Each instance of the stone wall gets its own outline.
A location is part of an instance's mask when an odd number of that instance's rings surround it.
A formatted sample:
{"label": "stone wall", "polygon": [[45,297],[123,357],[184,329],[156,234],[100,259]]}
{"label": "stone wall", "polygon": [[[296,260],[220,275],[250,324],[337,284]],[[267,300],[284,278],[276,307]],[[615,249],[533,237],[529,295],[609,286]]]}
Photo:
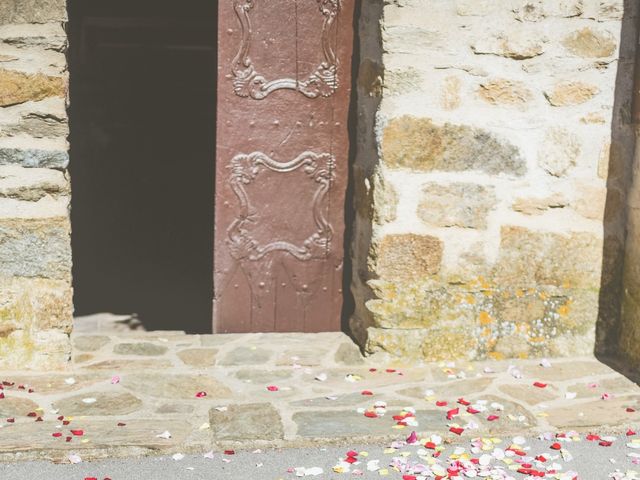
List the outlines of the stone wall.
{"label": "stone wall", "polygon": [[66,18],[65,0],[0,0],[0,369],[21,368],[53,369],[64,367],[70,355],[69,335],[72,321],[71,267],[67,139],[68,127],[66,108],[67,87],[66,36],[64,25]]}
{"label": "stone wall", "polygon": [[362,2],[358,91],[358,151],[354,172],[357,217],[355,229],[353,290],[357,307],[351,323],[355,334],[369,352],[431,360],[575,355],[593,353],[598,323],[598,344],[607,345],[617,325],[624,233],[624,204],[634,140],[630,126],[630,102],[633,62],[634,3],[615,0],[373,0]]}

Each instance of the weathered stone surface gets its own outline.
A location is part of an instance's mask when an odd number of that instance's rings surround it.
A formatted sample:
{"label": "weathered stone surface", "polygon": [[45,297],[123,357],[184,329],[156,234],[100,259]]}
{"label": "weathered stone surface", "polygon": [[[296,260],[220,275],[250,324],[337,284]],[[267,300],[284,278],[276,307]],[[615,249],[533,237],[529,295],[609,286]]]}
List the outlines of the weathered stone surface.
{"label": "weathered stone surface", "polygon": [[580,122],[587,125],[602,125],[606,123],[606,119],[602,113],[598,112],[591,112],[581,117]]}
{"label": "weathered stone surface", "polygon": [[123,377],[121,383],[124,387],[137,393],[148,395],[154,397],[176,399],[194,399],[196,394],[201,391],[206,391],[209,397],[218,398],[226,398],[231,395],[231,391],[225,386],[210,376],[202,375],[149,373],[145,374],[133,373]]}
{"label": "weathered stone surface", "polygon": [[581,152],[581,143],[578,137],[567,129],[561,128],[551,128],[546,131],[545,137],[538,153],[538,163],[548,174],[558,177],[563,176],[569,169],[575,165]]}
{"label": "weathered stone surface", "polygon": [[[76,418],[73,424],[74,428],[82,429],[90,433],[90,442],[65,442],[51,436],[59,422],[39,422],[17,423],[3,429],[3,435],[0,435],[0,450],[5,453],[33,451],[48,452],[49,456],[60,458],[60,451],[67,451],[79,452],[85,459],[90,457],[83,452],[90,450],[107,448],[112,452],[118,448],[121,453],[130,452],[127,447],[137,447],[147,449],[151,451],[165,451],[183,444],[192,430],[191,425],[182,419],[164,419],[160,428],[157,419],[127,419],[126,427],[120,428],[114,425],[114,419],[103,420]],[[165,430],[170,431],[172,435],[171,439],[157,438]]]}
{"label": "weathered stone surface", "polygon": [[322,365],[324,359],[328,352],[327,348],[316,347],[311,349],[308,348],[304,349],[290,349],[280,354],[276,361],[276,365],[281,366],[290,366],[294,365],[311,366],[317,366]]}
{"label": "weathered stone surface", "polygon": [[584,10],[584,0],[516,0],[513,11],[516,19],[522,22],[539,22],[548,17],[554,16],[563,17],[576,17],[581,15]]}
{"label": "weathered stone surface", "polygon": [[454,110],[460,107],[462,99],[461,94],[462,80],[457,76],[449,76],[444,81],[441,95],[442,99],[441,101],[442,107],[446,110]]}
{"label": "weathered stone surface", "polygon": [[631,395],[636,394],[640,391],[638,385],[622,376],[608,378],[603,380],[586,382],[584,381],[568,386],[566,390],[577,394],[577,398],[587,398],[600,399],[604,393],[617,397],[623,395]]}
{"label": "weathered stone surface", "polygon": [[590,100],[599,93],[599,88],[595,85],[578,81],[563,81],[555,84],[550,90],[545,91],[545,96],[550,104],[557,107],[578,105],[586,102]]}
{"label": "weathered stone surface", "polygon": [[487,131],[462,125],[445,124],[441,126],[434,124],[430,119],[405,116],[390,120],[384,130],[382,144],[383,161],[391,168],[409,168],[422,171],[457,171],[478,170],[493,174],[504,173],[521,176],[526,172],[526,164],[516,147],[499,139]]}
{"label": "weathered stone surface", "polygon": [[67,36],[61,23],[34,24],[29,24],[0,25],[0,38],[2,44],[14,46],[19,48],[40,47],[61,52],[65,50],[67,43]]}
{"label": "weathered stone surface", "polygon": [[544,2],[541,0],[529,0],[527,1],[518,2],[513,10],[516,20],[523,22],[538,22],[545,19],[547,15],[544,6]]}
{"label": "weathered stone surface", "polygon": [[624,17],[625,9],[625,2],[622,0],[598,0],[598,20],[620,20]]}
{"label": "weathered stone surface", "polygon": [[576,182],[575,187],[576,197],[572,203],[572,207],[581,215],[589,219],[603,221],[605,210],[605,206],[609,200],[610,211],[620,211],[624,206],[624,201],[620,192],[612,189],[608,191],[604,185],[600,185],[584,182]]}
{"label": "weathered stone surface", "polygon": [[[429,389],[434,391],[434,395],[440,400],[450,401],[454,401],[463,396],[471,398],[482,394],[493,383],[493,379],[488,377],[475,378],[453,381],[443,385],[431,386],[430,384]],[[412,398],[425,399],[425,388],[419,387],[414,387],[408,389],[400,390],[398,393]]]}
{"label": "weathered stone surface", "polygon": [[[600,400],[548,410],[548,414],[547,421],[559,429],[576,428],[592,428],[596,427],[601,430],[607,426],[630,425],[636,424],[640,419],[640,413],[637,412],[640,408],[639,396],[631,396],[627,397],[621,397],[606,401]],[[631,413],[626,412],[626,407],[633,407],[636,411]]]}
{"label": "weathered stone surface", "polygon": [[68,136],[69,131],[69,127],[65,119],[52,115],[37,113],[30,113],[21,118],[19,122],[2,128],[0,131],[0,136],[5,136],[28,135],[37,138],[51,138]]}
{"label": "weathered stone surface", "polygon": [[69,192],[69,182],[63,173],[59,171],[48,169],[31,168],[27,169],[19,166],[0,166],[0,198],[9,198],[26,201],[37,201],[48,195],[56,197],[63,194],[68,196]]}
{"label": "weathered stone surface", "polygon": [[344,343],[339,346],[335,354],[334,359],[335,362],[340,364],[347,365],[359,365],[364,363],[363,357],[359,347],[354,343]]}
{"label": "weathered stone surface", "polygon": [[115,354],[124,355],[153,356],[159,356],[164,355],[168,350],[167,346],[154,344],[146,342],[142,342],[140,343],[124,343],[115,345],[113,350]]}
{"label": "weathered stone surface", "polygon": [[415,67],[408,67],[401,69],[387,69],[384,73],[384,88],[385,96],[394,96],[419,91],[423,81],[423,76]]}
{"label": "weathered stone surface", "polygon": [[34,412],[39,408],[38,404],[26,398],[13,397],[10,393],[6,393],[6,398],[0,400],[0,416],[4,419],[10,417],[26,417],[28,413]]}
{"label": "weathered stone surface", "polygon": [[62,370],[68,368],[71,354],[71,348],[68,334],[58,329],[40,330],[26,330],[16,329],[6,336],[0,336],[0,369],[9,370],[23,369],[27,365],[30,369],[43,371]]}
{"label": "weathered stone surface", "polygon": [[[469,324],[475,323],[475,308],[464,304],[459,293],[452,288],[448,288],[435,282],[423,282],[416,279],[407,282],[395,280],[387,281],[378,280],[369,282],[377,298],[366,302],[367,309],[372,313],[374,326],[391,329],[396,328],[408,329],[415,328],[427,328],[445,324],[452,327],[458,322]],[[471,296],[475,303],[475,297],[464,291],[464,297]]]}
{"label": "weathered stone surface", "polygon": [[[293,415],[293,420],[298,426],[297,434],[302,437],[313,438],[328,438],[370,436],[390,436],[394,433],[391,428],[393,421],[384,417],[376,419],[370,419],[351,410],[311,411],[298,412]],[[442,412],[434,411],[419,411],[415,414],[420,425],[428,425],[430,429],[444,428],[446,420]]]}
{"label": "weathered stone surface", "polygon": [[197,367],[209,367],[214,365],[217,352],[217,349],[211,349],[203,348],[201,349],[190,349],[179,351],[176,355],[187,365]]}
{"label": "weathered stone surface", "polygon": [[13,148],[4,148],[0,147],[0,165],[20,165],[26,167],[36,167],[45,168],[64,169],[68,168],[69,158],[68,152],[64,151],[54,150],[25,149]]}
{"label": "weathered stone surface", "polygon": [[46,219],[20,220],[0,220],[0,274],[10,277],[14,276],[23,277],[36,277],[56,279],[66,279],[70,278],[71,268],[70,228],[68,218],[50,218]]}
{"label": "weathered stone surface", "polygon": [[279,380],[284,380],[292,378],[292,371],[288,369],[286,370],[273,370],[251,369],[247,369],[245,370],[239,370],[235,375],[237,379],[250,383],[262,384]]}
{"label": "weathered stone surface", "polygon": [[72,291],[70,283],[66,281],[53,280],[34,278],[14,278],[0,281],[0,297],[2,301],[0,305],[0,336],[5,336],[14,330],[34,328],[46,330],[53,329],[59,329],[64,332],[70,332],[72,324]]}
{"label": "weathered stone surface", "polygon": [[[69,416],[102,416],[125,415],[138,411],[142,405],[142,401],[130,393],[110,392],[89,392],[58,400],[54,405],[55,409],[59,410],[62,415]],[[95,399],[95,403],[89,403],[82,401],[85,399]]]}
{"label": "weathered stone surface", "polygon": [[561,193],[555,193],[546,197],[522,197],[515,199],[512,205],[512,210],[528,215],[539,215],[551,209],[563,208],[569,205],[569,200]]}
{"label": "weathered stone surface", "polygon": [[583,288],[599,288],[602,254],[602,240],[591,233],[570,233],[566,235],[554,233],[533,231],[522,227],[506,226],[501,228],[501,242],[499,258],[494,271],[496,283],[500,284],[528,286],[543,285],[567,286]]}
{"label": "weathered stone surface", "polygon": [[527,31],[518,31],[509,34],[505,33],[496,34],[477,39],[471,46],[474,53],[479,54],[488,54],[500,56],[517,60],[522,60],[532,58],[541,55],[545,52],[545,44],[547,40],[543,36]]}
{"label": "weathered stone surface", "polygon": [[558,391],[554,386],[550,385],[543,389],[535,387],[531,384],[500,385],[499,390],[519,401],[529,405],[536,405],[541,403],[548,402],[558,399],[560,395]]}
{"label": "weathered stone surface", "polygon": [[156,413],[164,415],[165,414],[192,414],[195,408],[194,405],[188,404],[164,404],[156,409]]}
{"label": "weathered stone surface", "polygon": [[398,234],[396,235],[387,235],[381,240],[377,250],[376,270],[378,275],[386,279],[402,279],[407,280],[436,274],[440,269],[443,252],[443,242],[436,237],[412,234]]}
{"label": "weathered stone surface", "polygon": [[539,321],[546,315],[546,307],[543,295],[535,293],[531,294],[527,294],[523,292],[519,293],[514,296],[508,296],[496,299],[495,310],[499,321],[510,322],[522,322],[531,323]]}
{"label": "weathered stone surface", "polygon": [[492,105],[501,106],[509,106],[524,107],[532,98],[532,93],[523,82],[505,79],[496,79],[481,84],[478,92],[481,99]]}
{"label": "weathered stone surface", "polygon": [[272,352],[263,348],[257,347],[238,347],[226,354],[219,362],[219,364],[228,366],[233,365],[262,365],[270,360],[272,356]]}
{"label": "weathered stone surface", "polygon": [[85,366],[84,368],[90,370],[128,371],[144,371],[156,369],[161,370],[171,369],[172,365],[169,360],[161,358],[153,358],[155,359],[141,360],[133,360],[129,359],[115,360],[105,360]]}
{"label": "weathered stone surface", "polygon": [[247,334],[214,334],[212,335],[200,335],[200,342],[203,347],[219,347],[238,340],[242,339],[246,342],[250,337],[245,336]]}
{"label": "weathered stone surface", "polygon": [[552,360],[552,368],[545,368],[537,365],[525,366],[520,370],[529,378],[535,378],[541,381],[549,382],[558,381],[565,381],[574,378],[588,378],[596,375],[613,374],[613,370],[596,360],[573,360],[569,362],[558,359],[559,360]]}
{"label": "weathered stone surface", "polygon": [[65,0],[2,0],[0,4],[0,25],[13,23],[14,24],[60,22],[66,20],[66,4]]}
{"label": "weathered stone surface", "polygon": [[[354,407],[365,406],[370,407],[372,402],[372,398],[368,396],[364,396],[359,392],[342,395],[336,397],[331,395],[330,399],[326,396],[310,398],[291,402],[290,405],[295,408],[302,408],[345,407]],[[407,401],[388,398],[385,394],[376,394],[373,401],[386,401],[390,409],[394,404],[401,408]]]}
{"label": "weathered stone surface", "polygon": [[54,77],[41,74],[27,74],[20,72],[4,69],[0,69],[0,107],[5,107],[20,104],[29,101],[39,101],[49,97],[65,97],[66,83],[64,79],[60,77]]}
{"label": "weathered stone surface", "polygon": [[478,340],[474,335],[471,328],[466,329],[461,326],[424,329],[396,329],[368,328],[368,339],[366,347],[368,353],[385,352],[394,357],[402,358],[406,360],[423,359],[427,361],[438,361],[460,359],[471,359],[475,357],[478,346]]}
{"label": "weathered stone surface", "polygon": [[255,403],[242,405],[233,404],[228,406],[226,411],[219,411],[214,408],[209,411],[210,422],[213,441],[244,441],[249,438],[257,440],[272,441],[284,438],[284,432],[279,413],[270,403]]}
{"label": "weathered stone surface", "polygon": [[110,342],[110,337],[104,336],[82,335],[84,336],[75,336],[73,339],[73,344],[76,350],[87,352],[94,352],[99,350]]}
{"label": "weathered stone surface", "polygon": [[418,215],[426,224],[442,227],[456,227],[480,229],[487,229],[487,217],[490,211],[495,207],[497,200],[493,188],[469,183],[455,183],[447,185],[429,183],[424,186],[418,209]]}
{"label": "weathered stone surface", "polygon": [[[107,374],[97,373],[75,373],[71,374],[53,373],[49,373],[45,375],[41,374],[12,376],[12,380],[18,384],[23,384],[33,388],[38,395],[65,392],[67,393],[94,386],[98,383],[107,381],[112,377]],[[74,379],[75,383],[70,384],[65,381],[71,377]]]}
{"label": "weathered stone surface", "polygon": [[95,359],[95,355],[88,353],[82,353],[80,354],[74,354],[72,360],[73,364],[78,364],[87,363]]}
{"label": "weathered stone surface", "polygon": [[461,16],[485,16],[495,11],[497,7],[497,3],[493,0],[455,0],[456,9],[456,13]]}
{"label": "weathered stone surface", "polygon": [[588,58],[603,58],[612,56],[616,52],[617,44],[615,38],[609,31],[603,30],[593,29],[589,27],[585,27],[572,33],[564,38],[562,43],[568,51],[577,56]]}

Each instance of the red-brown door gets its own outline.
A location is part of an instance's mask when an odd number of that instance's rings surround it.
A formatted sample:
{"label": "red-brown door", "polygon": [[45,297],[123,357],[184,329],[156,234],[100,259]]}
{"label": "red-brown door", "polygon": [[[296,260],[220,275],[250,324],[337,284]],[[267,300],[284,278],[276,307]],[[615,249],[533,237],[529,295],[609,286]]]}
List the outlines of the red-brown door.
{"label": "red-brown door", "polygon": [[348,115],[350,98],[354,0],[220,0],[219,5],[219,36],[214,277],[214,332],[339,331],[343,296],[343,262],[344,210],[348,173]]}

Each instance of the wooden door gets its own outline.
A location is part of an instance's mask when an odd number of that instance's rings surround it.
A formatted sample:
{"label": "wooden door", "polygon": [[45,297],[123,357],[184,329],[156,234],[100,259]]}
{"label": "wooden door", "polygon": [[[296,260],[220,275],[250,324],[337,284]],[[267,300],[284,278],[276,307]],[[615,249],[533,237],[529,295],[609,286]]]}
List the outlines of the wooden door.
{"label": "wooden door", "polygon": [[350,99],[354,0],[219,0],[219,36],[214,276],[214,333],[238,332],[339,331],[343,297],[343,267],[344,209],[348,175],[348,115]]}

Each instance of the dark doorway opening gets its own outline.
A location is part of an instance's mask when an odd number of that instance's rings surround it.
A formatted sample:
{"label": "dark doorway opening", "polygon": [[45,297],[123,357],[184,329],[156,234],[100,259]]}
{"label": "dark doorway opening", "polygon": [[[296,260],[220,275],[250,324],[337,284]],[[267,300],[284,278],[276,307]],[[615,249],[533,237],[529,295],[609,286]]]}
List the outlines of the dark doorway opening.
{"label": "dark doorway opening", "polygon": [[215,147],[217,2],[208,0],[69,0],[71,153],[74,298],[76,316],[101,312],[136,313],[146,329],[178,329],[193,333],[210,332],[213,289],[213,212]]}

